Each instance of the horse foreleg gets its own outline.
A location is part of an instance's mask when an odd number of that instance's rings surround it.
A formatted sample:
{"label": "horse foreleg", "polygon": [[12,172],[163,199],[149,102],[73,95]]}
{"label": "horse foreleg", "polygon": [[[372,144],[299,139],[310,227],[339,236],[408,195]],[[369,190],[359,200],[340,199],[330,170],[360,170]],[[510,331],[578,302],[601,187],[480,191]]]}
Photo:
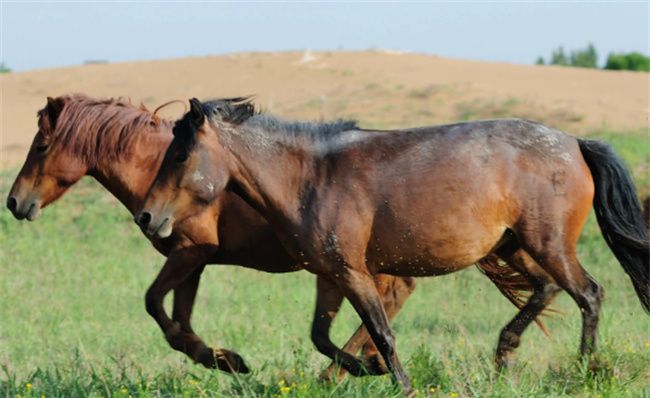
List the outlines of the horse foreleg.
{"label": "horse foreleg", "polygon": [[351,303],[361,318],[371,337],[381,354],[386,364],[396,380],[402,387],[405,395],[411,394],[412,390],[410,381],[395,351],[395,339],[389,324],[388,318],[383,307],[380,297],[370,275],[365,272],[357,270],[347,265],[343,265],[341,274],[336,278],[336,282],[345,296]]}
{"label": "horse foreleg", "polygon": [[341,350],[332,342],[329,336],[329,332],[332,322],[339,310],[343,299],[343,295],[340,289],[335,283],[324,277],[318,275],[317,280],[317,291],[316,308],[312,325],[311,338],[318,351],[332,359],[334,362],[334,367],[342,367],[355,376],[362,376],[375,373],[370,372],[364,364],[352,354]]}
{"label": "horse foreleg", "polygon": [[[374,275],[374,282],[383,303],[389,322],[393,319],[401,309],[404,303],[415,289],[415,282],[414,278],[408,277],[399,277],[383,274]],[[358,352],[363,346],[363,351],[362,356],[364,360],[371,368],[375,369],[374,373],[386,373],[388,372],[375,345],[372,341],[365,326],[361,324],[353,335],[342,348],[343,351],[353,354]],[[341,377],[346,373],[345,369],[333,362],[321,373],[320,378],[324,380],[330,380]]]}
{"label": "horse foreleg", "polygon": [[236,371],[244,373],[250,372],[249,370],[239,355],[226,349],[214,350],[206,345],[201,339],[193,330],[191,326],[191,315],[200,279],[201,274],[205,266],[200,266],[174,289],[174,299],[172,320],[177,322],[180,328],[180,332],[165,337],[173,348],[184,353],[197,362],[208,368],[216,368],[228,372]]}
{"label": "horse foreleg", "polygon": [[[191,249],[185,249],[172,252],[153,283],[147,291],[145,298],[147,312],[156,320],[171,347],[186,354],[196,361],[209,368],[216,368],[229,372],[235,371],[244,373],[249,371],[241,357],[232,351],[222,349],[218,350],[213,350],[206,346],[200,338],[192,331],[190,323],[191,312],[204,262],[203,256]],[[169,318],[163,306],[164,297],[173,289],[175,290],[173,319]]]}

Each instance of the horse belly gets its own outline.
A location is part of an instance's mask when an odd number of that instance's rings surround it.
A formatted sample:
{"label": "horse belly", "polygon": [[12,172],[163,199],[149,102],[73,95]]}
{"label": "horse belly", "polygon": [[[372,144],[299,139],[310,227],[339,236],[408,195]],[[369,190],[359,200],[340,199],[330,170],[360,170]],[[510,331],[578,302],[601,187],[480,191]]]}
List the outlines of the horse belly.
{"label": "horse belly", "polygon": [[386,223],[378,226],[374,230],[366,252],[368,266],[373,273],[384,273],[402,276],[426,276],[447,274],[464,268],[473,264],[490,253],[502,236],[506,228],[503,224],[495,224],[488,227],[470,217],[466,217],[456,224],[448,219],[430,219],[427,224],[422,217],[418,222],[402,223]]}

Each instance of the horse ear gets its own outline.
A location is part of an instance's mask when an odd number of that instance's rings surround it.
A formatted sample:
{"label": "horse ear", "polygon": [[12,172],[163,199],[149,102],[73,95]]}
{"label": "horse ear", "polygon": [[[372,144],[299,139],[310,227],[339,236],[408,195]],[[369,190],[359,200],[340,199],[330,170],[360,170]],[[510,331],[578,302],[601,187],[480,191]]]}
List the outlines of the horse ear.
{"label": "horse ear", "polygon": [[61,97],[54,98],[47,96],[47,104],[44,110],[48,120],[46,122],[50,129],[54,129],[59,116],[61,113],[66,103],[65,99]]}
{"label": "horse ear", "polygon": [[202,104],[197,98],[193,98],[189,100],[190,104],[190,114],[193,122],[198,126],[203,125],[205,119],[205,115]]}
{"label": "horse ear", "polygon": [[65,104],[65,100],[62,97],[54,98],[48,96],[47,99],[47,106],[49,113],[59,115]]}

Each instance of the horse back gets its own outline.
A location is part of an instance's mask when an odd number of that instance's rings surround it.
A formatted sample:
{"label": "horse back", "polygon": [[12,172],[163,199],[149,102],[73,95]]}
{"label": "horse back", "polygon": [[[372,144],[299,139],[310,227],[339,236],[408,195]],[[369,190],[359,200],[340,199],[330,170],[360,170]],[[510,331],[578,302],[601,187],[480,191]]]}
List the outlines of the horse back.
{"label": "horse back", "polygon": [[[353,148],[341,156],[332,191],[327,193],[338,206],[337,214],[350,215],[345,209],[349,201],[352,213],[361,208],[373,207],[369,233],[368,257],[378,270],[386,264],[394,264],[395,269],[406,269],[399,259],[407,259],[411,268],[417,268],[413,260],[439,263],[435,272],[449,272],[477,261],[495,248],[506,230],[514,227],[523,220],[545,217],[552,220],[569,211],[583,209],[593,194],[593,184],[575,138],[540,124],[522,120],[499,120],[467,123],[403,131],[393,134],[380,133],[372,144],[364,148]],[[432,273],[430,266],[421,266],[423,275]],[[351,193],[347,198],[340,190]]]}

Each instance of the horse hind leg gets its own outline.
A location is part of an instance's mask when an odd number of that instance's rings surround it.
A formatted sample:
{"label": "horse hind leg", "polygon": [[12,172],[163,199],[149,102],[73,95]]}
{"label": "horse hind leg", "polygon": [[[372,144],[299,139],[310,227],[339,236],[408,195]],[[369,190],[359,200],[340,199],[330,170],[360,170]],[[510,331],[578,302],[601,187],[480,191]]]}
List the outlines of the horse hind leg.
{"label": "horse hind leg", "polygon": [[565,258],[561,257],[552,257],[541,262],[550,267],[549,270],[562,288],[574,299],[581,311],[583,323],[580,350],[581,356],[586,356],[595,352],[597,343],[597,332],[600,308],[604,294],[604,290],[601,285],[596,282],[593,277],[586,272],[575,256]]}
{"label": "horse hind leg", "polygon": [[514,351],[520,344],[521,336],[525,330],[544,310],[561,289],[555,282],[552,277],[536,264],[534,260],[524,251],[520,249],[513,254],[502,259],[510,266],[520,272],[529,280],[533,287],[533,293],[517,315],[502,329],[497,346],[495,358],[495,362],[498,370],[501,370],[507,366],[512,358]]}
{"label": "horse hind leg", "polygon": [[604,296],[604,290],[586,271],[581,265],[575,254],[575,245],[580,229],[574,229],[568,233],[560,228],[546,225],[535,230],[545,232],[536,235],[532,233],[523,234],[522,244],[540,266],[555,280],[557,284],[571,296],[581,310],[583,323],[580,350],[581,355],[586,356],[596,351],[597,330],[601,303]]}

